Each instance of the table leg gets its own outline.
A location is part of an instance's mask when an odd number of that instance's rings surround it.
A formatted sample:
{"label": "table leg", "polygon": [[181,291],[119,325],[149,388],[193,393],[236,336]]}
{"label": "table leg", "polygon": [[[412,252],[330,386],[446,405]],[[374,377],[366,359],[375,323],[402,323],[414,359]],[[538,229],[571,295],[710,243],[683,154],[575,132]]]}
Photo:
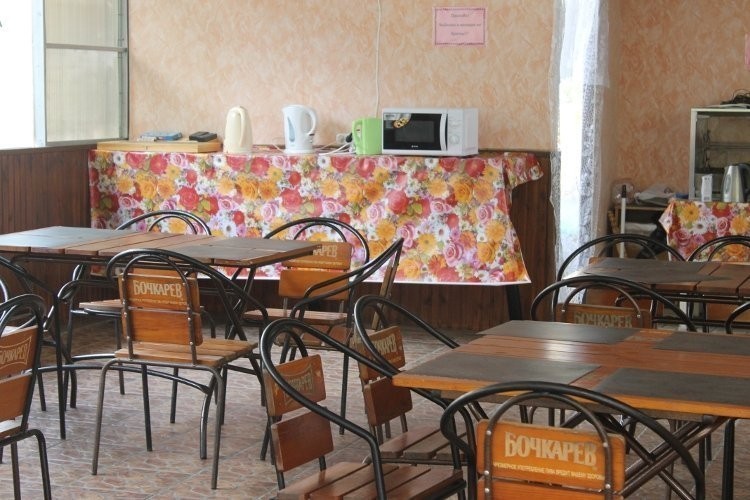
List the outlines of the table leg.
{"label": "table leg", "polygon": [[506,296],[509,318],[511,320],[522,320],[523,316],[520,295],[519,285],[515,284],[504,286]]}

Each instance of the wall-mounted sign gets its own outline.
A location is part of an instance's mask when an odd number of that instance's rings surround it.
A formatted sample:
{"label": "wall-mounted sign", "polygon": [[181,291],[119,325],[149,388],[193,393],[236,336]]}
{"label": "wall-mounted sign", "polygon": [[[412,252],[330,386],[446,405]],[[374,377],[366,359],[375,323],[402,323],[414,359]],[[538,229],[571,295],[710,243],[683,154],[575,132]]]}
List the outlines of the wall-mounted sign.
{"label": "wall-mounted sign", "polygon": [[434,12],[434,45],[439,46],[458,46],[462,45],[475,46],[484,46],[486,42],[486,7],[435,7]]}

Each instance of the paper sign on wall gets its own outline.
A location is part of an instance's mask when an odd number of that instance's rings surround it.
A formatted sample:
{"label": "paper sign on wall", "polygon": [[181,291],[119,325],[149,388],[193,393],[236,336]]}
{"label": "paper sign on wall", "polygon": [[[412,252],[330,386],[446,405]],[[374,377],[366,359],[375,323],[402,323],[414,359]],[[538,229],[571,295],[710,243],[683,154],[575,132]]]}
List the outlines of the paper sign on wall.
{"label": "paper sign on wall", "polygon": [[484,46],[486,42],[486,8],[482,7],[454,7],[435,7],[434,12],[434,45],[439,46],[458,46],[462,45],[477,46]]}

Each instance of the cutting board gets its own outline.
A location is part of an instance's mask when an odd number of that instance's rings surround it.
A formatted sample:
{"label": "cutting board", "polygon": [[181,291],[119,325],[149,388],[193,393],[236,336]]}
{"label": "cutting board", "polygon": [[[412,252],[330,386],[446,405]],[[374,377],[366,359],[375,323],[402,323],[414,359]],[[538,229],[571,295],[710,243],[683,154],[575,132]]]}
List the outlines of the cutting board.
{"label": "cutting board", "polygon": [[222,150],[222,143],[219,139],[203,142],[193,141],[185,139],[186,140],[162,141],[131,141],[127,140],[107,141],[97,143],[97,149],[104,151],[135,151],[158,152],[183,152],[194,153],[217,152]]}

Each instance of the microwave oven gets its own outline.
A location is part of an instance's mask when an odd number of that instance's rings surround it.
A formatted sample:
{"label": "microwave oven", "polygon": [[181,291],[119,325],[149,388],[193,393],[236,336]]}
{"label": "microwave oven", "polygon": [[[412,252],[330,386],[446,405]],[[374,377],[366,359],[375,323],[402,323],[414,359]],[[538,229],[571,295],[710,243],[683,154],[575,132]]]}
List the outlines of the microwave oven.
{"label": "microwave oven", "polygon": [[478,154],[478,108],[385,108],[382,112],[382,154],[438,156],[464,156]]}

